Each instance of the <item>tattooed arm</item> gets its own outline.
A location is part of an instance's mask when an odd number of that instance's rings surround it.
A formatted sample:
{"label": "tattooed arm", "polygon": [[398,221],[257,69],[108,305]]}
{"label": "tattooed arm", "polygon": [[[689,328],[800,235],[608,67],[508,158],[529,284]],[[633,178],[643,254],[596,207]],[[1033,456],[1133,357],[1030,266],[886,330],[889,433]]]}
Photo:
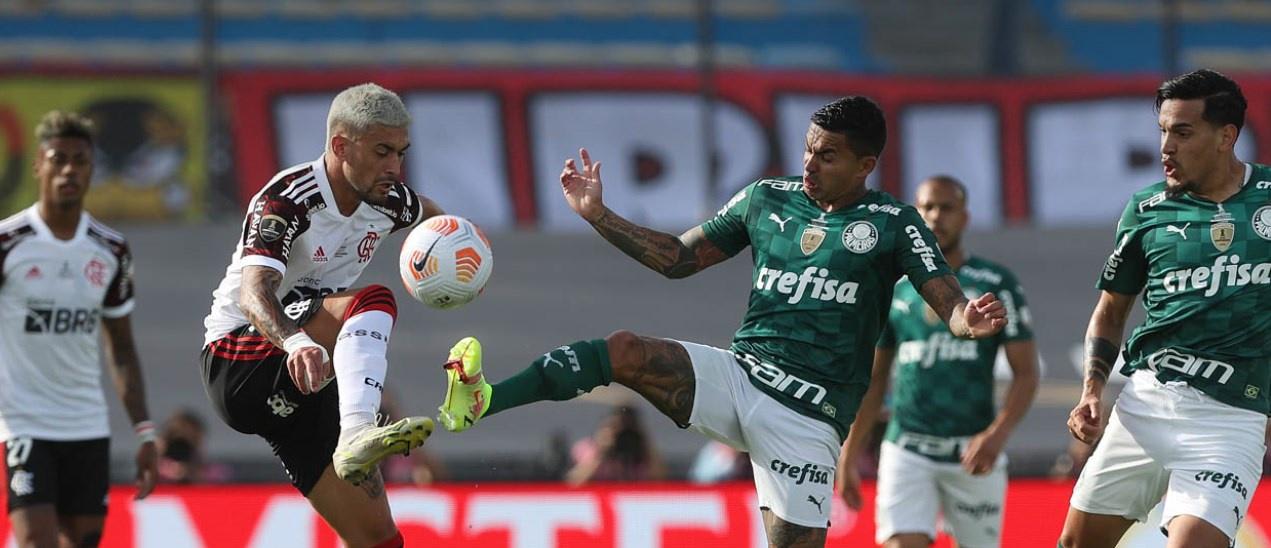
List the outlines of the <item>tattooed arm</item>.
{"label": "tattooed arm", "polygon": [[675,279],[687,277],[730,257],[708,239],[700,226],[690,229],[679,237],[636,225],[606,208],[600,217],[589,223],[599,234],[624,253],[665,277]]}
{"label": "tattooed arm", "polygon": [[997,333],[1006,324],[1005,309],[992,293],[986,293],[971,301],[967,300],[956,277],[951,274],[927,280],[918,290],[927,303],[948,326],[953,336],[969,338],[983,338]]}
{"label": "tattooed arm", "polygon": [[1088,444],[1094,443],[1101,435],[1104,427],[1102,401],[1103,390],[1112,371],[1122,340],[1125,324],[1137,296],[1107,291],[1103,291],[1091,317],[1086,334],[1085,357],[1086,368],[1081,399],[1071,413],[1068,422],[1069,430],[1076,439]]}
{"label": "tattooed arm", "polygon": [[242,268],[242,282],[238,304],[257,331],[270,340],[275,346],[282,347],[284,340],[300,331],[300,327],[284,313],[283,307],[276,294],[284,275],[276,269],[262,266],[249,265]]}
{"label": "tattooed arm", "polygon": [[308,337],[295,322],[286,315],[276,293],[283,277],[282,273],[272,268],[254,265],[243,266],[239,305],[253,326],[274,345],[287,351],[287,369],[294,383],[303,394],[315,393],[324,386],[323,381],[331,377],[332,371],[328,351]]}
{"label": "tattooed arm", "polygon": [[604,238],[626,254],[653,270],[669,278],[684,278],[730,257],[708,239],[700,226],[689,230],[679,237],[639,226],[619,216],[604,205],[602,200],[601,161],[592,162],[587,149],[580,149],[583,168],[579,170],[573,159],[567,160],[560,178],[567,203]]}

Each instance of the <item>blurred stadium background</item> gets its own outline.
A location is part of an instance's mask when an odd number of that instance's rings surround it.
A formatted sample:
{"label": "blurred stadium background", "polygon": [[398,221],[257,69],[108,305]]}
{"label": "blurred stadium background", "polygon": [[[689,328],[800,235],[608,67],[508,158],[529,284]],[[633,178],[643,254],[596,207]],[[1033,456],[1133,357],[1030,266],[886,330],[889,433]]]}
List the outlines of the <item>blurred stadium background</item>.
{"label": "blurred stadium background", "polygon": [[[278,169],[320,155],[328,100],[345,86],[372,80],[400,92],[414,116],[407,179],[451,212],[476,220],[491,233],[498,264],[485,296],[466,308],[445,313],[407,303],[391,351],[390,388],[404,414],[432,414],[444,395],[439,364],[451,342],[467,334],[485,341],[489,375],[502,379],[557,344],[619,329],[725,346],[743,313],[750,263],[743,257],[687,280],[668,283],[597,239],[562,203],[556,178],[561,161],[584,145],[606,163],[606,201],[632,219],[679,231],[714,211],[735,189],[762,175],[798,173],[807,116],[836,95],[865,94],[877,98],[889,116],[890,140],[874,185],[908,200],[922,176],[953,173],[970,187],[971,252],[1002,262],[1018,273],[1030,300],[1045,370],[1037,401],[1008,446],[1013,477],[1045,477],[1069,443],[1063,419],[1077,398],[1081,336],[1096,297],[1093,282],[1111,242],[1116,218],[1132,190],[1160,179],[1152,92],[1164,76],[1205,66],[1235,75],[1251,101],[1240,157],[1271,162],[1271,2],[1263,0],[321,0],[0,0],[0,212],[7,215],[34,202],[31,127],[50,108],[81,110],[97,120],[102,134],[89,210],[129,236],[136,259],[139,305],[133,317],[155,419],[188,407],[206,418],[205,454],[231,482],[276,484],[219,491],[167,489],[172,498],[130,505],[116,496],[106,541],[160,546],[246,544],[216,536],[182,509],[244,504],[242,529],[259,532],[280,515],[313,520],[306,506],[264,509],[268,497],[296,498],[264,442],[231,431],[214,417],[197,377],[197,356],[211,291],[223,273],[247,199]],[[548,497],[573,493],[613,511],[571,527],[611,534],[628,496],[643,501],[717,500],[727,508],[749,501],[746,485],[702,491],[680,485],[561,492],[538,482],[556,481],[568,445],[591,434],[616,402],[638,406],[674,481],[683,481],[705,438],[678,429],[627,390],[610,388],[569,404],[540,404],[498,416],[467,435],[436,434],[425,448],[446,470],[437,489],[396,491],[413,538],[450,538],[471,523],[481,492]],[[1038,547],[1054,542],[1069,485],[1022,480],[1012,485],[1007,534],[1040,533]],[[662,538],[668,544],[751,545],[756,536],[746,511],[708,515],[684,519]],[[494,532],[505,523],[489,517],[481,540],[492,546],[607,545],[577,532],[535,537]],[[135,440],[112,394],[114,480],[128,483]],[[835,545],[859,545],[872,534],[870,511],[840,520]],[[397,287],[395,240],[362,279]],[[320,527],[292,539],[300,545],[330,545],[331,535]],[[1256,499],[1244,546],[1263,545]],[[201,533],[169,544],[174,515]]]}

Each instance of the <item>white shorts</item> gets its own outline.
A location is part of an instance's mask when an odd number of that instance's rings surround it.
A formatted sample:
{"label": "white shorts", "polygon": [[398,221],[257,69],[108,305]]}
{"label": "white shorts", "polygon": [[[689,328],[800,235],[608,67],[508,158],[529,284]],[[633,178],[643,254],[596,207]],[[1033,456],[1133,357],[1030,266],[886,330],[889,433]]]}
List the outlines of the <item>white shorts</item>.
{"label": "white shorts", "polygon": [[934,541],[937,533],[937,514],[941,512],[948,530],[957,540],[959,546],[980,547],[999,547],[1003,517],[1007,480],[1005,453],[1000,455],[992,470],[986,475],[971,475],[957,463],[939,462],[889,442],[884,442],[881,449],[877,485],[875,542],[881,544],[896,534],[921,533]]}
{"label": "white shorts", "polygon": [[1196,516],[1213,525],[1233,540],[1244,517],[1261,476],[1267,416],[1224,404],[1181,382],[1160,383],[1150,372],[1139,371],[1127,382],[1116,402],[1103,438],[1089,459],[1074,488],[1070,504],[1075,509],[1089,513],[1120,516],[1142,522],[1164,495],[1165,502],[1160,527],[1165,530],[1172,518],[1181,515]]}
{"label": "white shorts", "polygon": [[789,409],[754,386],[731,352],[694,343],[680,342],[688,352],[693,365],[696,383],[693,409],[690,418],[690,428],[750,455],[760,508],[766,508],[786,522],[808,527],[827,528],[829,523],[836,463],[840,445],[839,435],[831,425]]}

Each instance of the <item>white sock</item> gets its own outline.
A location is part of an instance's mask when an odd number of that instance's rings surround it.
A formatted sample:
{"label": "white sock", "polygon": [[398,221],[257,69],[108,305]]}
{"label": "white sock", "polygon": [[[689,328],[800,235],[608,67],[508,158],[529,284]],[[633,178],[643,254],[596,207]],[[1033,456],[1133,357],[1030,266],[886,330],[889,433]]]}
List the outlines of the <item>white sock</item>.
{"label": "white sock", "polygon": [[333,366],[337,380],[341,432],[351,432],[373,424],[381,402],[382,390],[387,371],[387,343],[393,324],[393,317],[388,313],[377,310],[368,310],[349,317],[340,330],[334,347]]}

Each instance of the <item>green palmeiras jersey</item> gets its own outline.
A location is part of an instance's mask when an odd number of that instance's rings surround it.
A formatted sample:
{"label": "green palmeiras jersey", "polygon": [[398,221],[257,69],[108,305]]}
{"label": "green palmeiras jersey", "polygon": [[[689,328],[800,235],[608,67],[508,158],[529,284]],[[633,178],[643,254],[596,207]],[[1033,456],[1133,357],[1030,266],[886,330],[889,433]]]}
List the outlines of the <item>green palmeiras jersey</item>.
{"label": "green palmeiras jersey", "polygon": [[870,380],[873,350],[890,306],[895,282],[905,274],[919,286],[928,280],[951,273],[931,234],[914,208],[872,189],[856,202],[832,214],[823,211],[803,192],[800,177],[761,179],[740,190],[715,217],[701,225],[707,237],[730,257],[750,245],[754,265],[748,309],[731,347],[754,385],[796,412],[829,423],[844,438]]}
{"label": "green palmeiras jersey", "polygon": [[1133,195],[1118,225],[1115,249],[1105,264],[1096,286],[1105,291],[1136,295],[1142,291],[1146,320],[1130,335],[1124,349],[1125,364],[1121,371],[1127,375],[1137,370],[1152,371],[1161,382],[1183,381],[1226,404],[1267,414],[1271,374],[1271,167],[1248,163],[1242,190],[1219,204],[1185,194],[1170,196],[1161,181]]}
{"label": "green palmeiras jersey", "polygon": [[957,461],[959,444],[937,439],[971,436],[984,430],[994,419],[994,366],[999,348],[1007,342],[1031,340],[1033,336],[1027,302],[1015,276],[1003,266],[971,255],[955,273],[968,299],[991,292],[1002,302],[1007,313],[1007,325],[994,337],[973,340],[954,337],[909,281],[904,279],[897,284],[887,324],[876,346],[896,350],[892,388],[892,416],[884,439],[937,460]]}

